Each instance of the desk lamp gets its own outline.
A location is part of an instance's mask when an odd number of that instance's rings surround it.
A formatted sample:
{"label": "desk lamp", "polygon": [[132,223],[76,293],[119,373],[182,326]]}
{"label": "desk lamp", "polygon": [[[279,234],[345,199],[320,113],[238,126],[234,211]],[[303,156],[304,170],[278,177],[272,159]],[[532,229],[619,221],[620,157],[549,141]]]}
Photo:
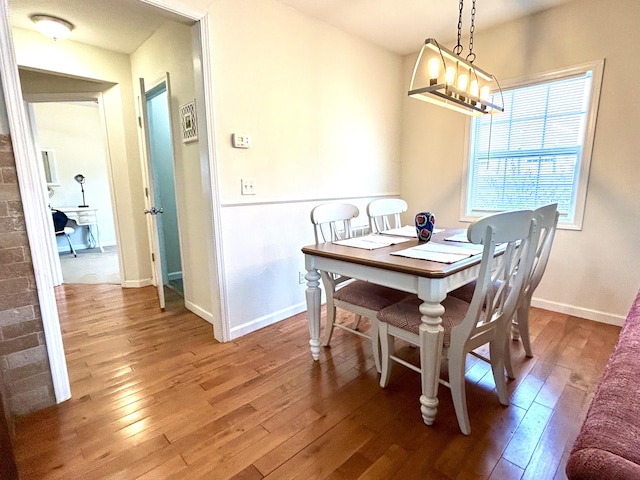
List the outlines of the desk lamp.
{"label": "desk lamp", "polygon": [[82,198],[82,205],[78,205],[79,208],[84,208],[89,207],[86,203],[85,198],[85,194],[83,186],[84,182],[85,184],[85,179],[84,175],[80,174],[76,174],[74,178],[80,185],[81,186]]}

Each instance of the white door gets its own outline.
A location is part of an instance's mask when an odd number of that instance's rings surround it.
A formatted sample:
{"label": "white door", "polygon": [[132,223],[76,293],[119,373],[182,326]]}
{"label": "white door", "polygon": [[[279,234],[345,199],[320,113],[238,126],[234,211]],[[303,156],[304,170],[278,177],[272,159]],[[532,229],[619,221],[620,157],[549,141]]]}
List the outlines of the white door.
{"label": "white door", "polygon": [[[161,309],[165,310],[165,302],[162,258],[160,238],[161,238],[160,223],[158,216],[162,214],[163,210],[155,205],[157,194],[156,189],[157,179],[154,179],[151,156],[151,150],[149,138],[147,104],[145,82],[143,78],[140,78],[140,109],[141,119],[139,123],[143,140],[143,154],[146,168],[147,186],[145,189],[145,212],[150,218],[150,225],[149,232],[151,240],[152,261],[154,276],[154,281],[157,288],[159,301]],[[168,72],[164,80],[168,84]]]}

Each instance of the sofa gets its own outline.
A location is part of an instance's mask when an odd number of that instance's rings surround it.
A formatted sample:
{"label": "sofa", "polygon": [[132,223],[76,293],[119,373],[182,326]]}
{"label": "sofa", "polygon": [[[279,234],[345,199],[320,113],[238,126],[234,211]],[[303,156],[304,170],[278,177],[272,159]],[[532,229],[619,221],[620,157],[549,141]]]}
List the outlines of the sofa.
{"label": "sofa", "polygon": [[570,453],[566,469],[569,480],[623,480],[640,479],[640,292],[639,292],[624,323],[617,343],[610,357],[601,380],[589,407],[583,424]]}

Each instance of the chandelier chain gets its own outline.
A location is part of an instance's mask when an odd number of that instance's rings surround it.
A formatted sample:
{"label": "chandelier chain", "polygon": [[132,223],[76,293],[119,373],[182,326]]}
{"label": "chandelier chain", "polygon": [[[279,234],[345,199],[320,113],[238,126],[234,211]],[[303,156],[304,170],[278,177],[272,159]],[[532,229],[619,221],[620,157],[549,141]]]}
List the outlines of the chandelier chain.
{"label": "chandelier chain", "polygon": [[475,23],[476,4],[476,0],[473,0],[472,3],[471,17],[470,32],[469,49],[469,53],[466,58],[472,64],[476,57],[475,53],[473,53],[473,45],[475,26],[474,21]]}
{"label": "chandelier chain", "polygon": [[458,21],[457,40],[457,44],[453,50],[455,54],[459,56],[462,52],[463,51],[463,47],[461,44],[462,22],[463,4],[463,0],[459,0],[459,17]]}

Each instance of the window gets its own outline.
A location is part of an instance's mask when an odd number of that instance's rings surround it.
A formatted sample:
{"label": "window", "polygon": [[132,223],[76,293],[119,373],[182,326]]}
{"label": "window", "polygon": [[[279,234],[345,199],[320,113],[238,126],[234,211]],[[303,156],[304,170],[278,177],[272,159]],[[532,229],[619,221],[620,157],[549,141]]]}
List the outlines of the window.
{"label": "window", "polygon": [[534,208],[557,201],[560,213],[559,228],[581,229],[587,188],[590,161],[604,60],[539,76],[505,86],[502,93],[505,109],[504,113],[474,117],[470,123],[467,177],[463,189],[462,220],[472,220],[476,217],[499,211],[526,208]]}

